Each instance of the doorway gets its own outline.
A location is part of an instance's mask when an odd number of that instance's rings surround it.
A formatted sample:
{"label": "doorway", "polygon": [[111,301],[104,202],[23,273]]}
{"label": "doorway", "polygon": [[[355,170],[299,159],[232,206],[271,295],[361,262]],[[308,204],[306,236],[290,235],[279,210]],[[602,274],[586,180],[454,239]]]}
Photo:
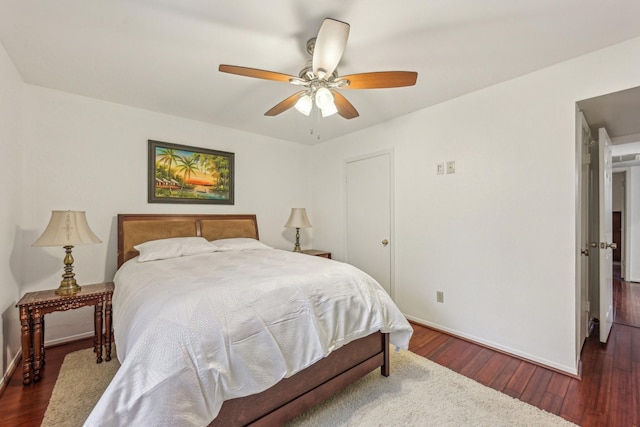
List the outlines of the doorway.
{"label": "doorway", "polygon": [[612,216],[613,242],[616,244],[616,248],[613,251],[613,259],[614,263],[621,263],[622,257],[622,234],[623,236],[622,227],[622,211],[613,211]]}

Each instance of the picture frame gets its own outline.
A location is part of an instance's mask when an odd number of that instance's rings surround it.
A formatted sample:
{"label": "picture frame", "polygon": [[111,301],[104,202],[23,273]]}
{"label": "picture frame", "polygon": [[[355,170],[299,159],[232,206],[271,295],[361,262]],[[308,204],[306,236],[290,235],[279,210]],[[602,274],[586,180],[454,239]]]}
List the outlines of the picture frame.
{"label": "picture frame", "polygon": [[225,205],[234,205],[234,153],[152,140],[148,140],[148,203],[220,204]]}

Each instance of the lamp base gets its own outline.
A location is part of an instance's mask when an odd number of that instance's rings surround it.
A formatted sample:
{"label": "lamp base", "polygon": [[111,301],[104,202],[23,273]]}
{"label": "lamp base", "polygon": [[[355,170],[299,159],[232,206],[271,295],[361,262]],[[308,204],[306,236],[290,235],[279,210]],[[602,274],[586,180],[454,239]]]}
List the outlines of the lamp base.
{"label": "lamp base", "polygon": [[299,232],[300,228],[298,227],[296,227],[296,240],[295,245],[293,251],[296,252],[302,252],[299,242],[300,238],[300,236]]}
{"label": "lamp base", "polygon": [[55,295],[71,295],[75,294],[81,290],[81,287],[77,284],[75,280],[70,281],[62,280],[60,286],[55,291]]}
{"label": "lamp base", "polygon": [[73,264],[74,260],[72,254],[72,250],[73,246],[69,245],[63,247],[65,248],[64,269],[65,273],[62,275],[63,279],[59,287],[55,292],[58,295],[72,295],[80,291],[81,287],[77,283],[75,279],[75,275],[73,272]]}

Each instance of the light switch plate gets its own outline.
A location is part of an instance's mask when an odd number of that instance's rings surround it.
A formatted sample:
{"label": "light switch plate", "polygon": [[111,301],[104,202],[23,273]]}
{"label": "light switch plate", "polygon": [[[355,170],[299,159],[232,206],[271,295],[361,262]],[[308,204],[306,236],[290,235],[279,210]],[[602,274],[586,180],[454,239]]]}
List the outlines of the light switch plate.
{"label": "light switch plate", "polygon": [[445,164],[443,163],[438,163],[437,166],[437,173],[438,175],[446,173],[445,172]]}
{"label": "light switch plate", "polygon": [[446,172],[447,174],[451,174],[455,173],[455,161],[450,161],[446,163]]}

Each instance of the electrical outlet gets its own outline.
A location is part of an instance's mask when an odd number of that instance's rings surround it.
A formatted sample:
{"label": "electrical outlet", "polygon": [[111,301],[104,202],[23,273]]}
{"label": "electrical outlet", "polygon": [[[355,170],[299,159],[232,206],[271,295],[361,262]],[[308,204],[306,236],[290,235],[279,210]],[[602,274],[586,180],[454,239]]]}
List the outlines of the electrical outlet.
{"label": "electrical outlet", "polygon": [[455,161],[450,161],[446,163],[446,172],[447,174],[451,174],[455,173]]}
{"label": "electrical outlet", "polygon": [[436,301],[440,303],[443,303],[444,301],[444,292],[442,291],[437,291],[436,296]]}
{"label": "electrical outlet", "polygon": [[443,163],[438,163],[437,166],[437,174],[440,175],[445,173],[445,164]]}

